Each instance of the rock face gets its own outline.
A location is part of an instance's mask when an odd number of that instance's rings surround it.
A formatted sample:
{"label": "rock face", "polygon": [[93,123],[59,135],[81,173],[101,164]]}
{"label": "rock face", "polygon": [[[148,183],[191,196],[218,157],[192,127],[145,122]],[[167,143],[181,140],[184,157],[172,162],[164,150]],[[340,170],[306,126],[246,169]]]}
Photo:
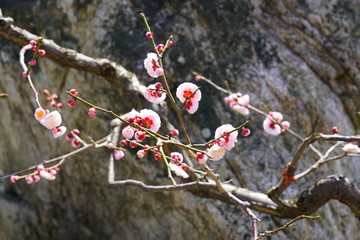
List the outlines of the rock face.
{"label": "rock face", "polygon": [[[330,132],[332,126],[337,125],[344,134],[353,134],[359,126],[358,120],[360,75],[359,40],[360,5],[355,0],[309,1],[263,1],[259,0],[243,1],[224,0],[208,1],[113,1],[109,0],[25,1],[3,0],[1,6],[4,15],[14,18],[14,24],[33,33],[53,40],[60,45],[93,57],[103,57],[119,63],[134,73],[143,84],[153,82],[143,69],[143,60],[152,47],[144,36],[146,29],[138,14],[143,11],[147,16],[156,39],[164,43],[170,34],[174,35],[174,46],[169,49],[164,59],[165,69],[173,91],[180,82],[193,81],[192,70],[202,73],[224,88],[226,79],[231,90],[249,94],[253,105],[264,103],[272,110],[282,112],[292,125],[292,129],[304,137],[313,132]],[[55,181],[28,185],[23,182],[13,184],[5,181],[0,184],[0,239],[250,239],[252,234],[250,221],[238,207],[210,199],[203,199],[186,192],[162,193],[148,193],[132,188],[112,190],[107,189],[107,167],[110,150],[105,149],[93,149],[71,158],[64,164]],[[209,128],[212,132],[223,123],[238,125],[249,119],[252,135],[247,138],[240,138],[236,148],[223,160],[209,165],[226,180],[232,179],[234,184],[256,191],[265,192],[279,181],[282,170],[299,145],[299,141],[289,136],[271,137],[262,131],[263,117],[253,112],[247,117],[235,115],[222,100],[226,96],[200,81],[203,96],[198,113],[184,117],[194,142],[204,142],[203,129]],[[28,84],[21,76],[21,67],[17,60],[20,47],[0,39],[0,92],[7,92],[10,97],[0,100],[0,168],[1,174],[17,171],[72,150],[64,139],[54,139],[32,116],[36,107],[33,94]],[[64,91],[75,87],[85,99],[121,114],[134,108],[151,107],[135,89],[125,89],[100,77],[65,67],[46,59],[41,59],[33,74],[36,87],[58,93],[63,104],[69,99]],[[276,235],[271,239],[336,239],[360,239],[358,221],[347,207],[337,202],[330,202],[316,212],[322,218],[312,222],[302,220],[289,229]],[[168,183],[164,166],[150,159],[138,159],[129,153],[126,158],[116,163],[117,179],[131,178],[154,184]],[[64,108],[63,115],[69,129],[79,128],[83,137],[90,136],[95,139],[107,135],[111,118],[103,113],[91,118],[86,113],[86,108],[79,104],[74,108]],[[285,196],[292,198],[319,179],[331,174],[345,174],[356,186],[360,186],[358,175],[360,164],[354,159],[345,159],[330,164],[301,180],[286,190]],[[261,231],[273,229],[288,221],[259,213]],[[316,156],[309,151],[302,159],[300,169],[304,169],[316,161]],[[154,107],[175,126],[175,115],[165,108]],[[327,144],[322,142],[323,150]]]}

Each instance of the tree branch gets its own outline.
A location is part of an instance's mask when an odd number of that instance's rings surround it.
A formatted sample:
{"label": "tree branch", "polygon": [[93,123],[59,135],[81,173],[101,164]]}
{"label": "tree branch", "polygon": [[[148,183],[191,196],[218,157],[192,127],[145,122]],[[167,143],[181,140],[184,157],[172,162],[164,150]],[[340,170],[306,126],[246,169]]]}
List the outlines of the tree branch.
{"label": "tree branch", "polygon": [[294,201],[294,205],[304,214],[310,214],[314,212],[319,208],[325,204],[331,199],[335,199],[347,205],[355,215],[356,217],[360,217],[360,193],[358,189],[350,182],[348,178],[341,176],[333,175],[319,181],[307,190],[300,194],[299,198]]}
{"label": "tree branch", "polygon": [[[122,85],[130,83],[138,86],[139,82],[135,74],[126,70],[123,66],[104,58],[93,58],[77,52],[75,50],[62,47],[57,44],[52,40],[43,38],[42,44],[42,48],[46,51],[46,55],[44,56],[66,66],[82,71],[84,71],[98,75],[103,77],[110,82],[116,83]],[[0,16],[0,37],[17,45],[24,46],[28,44],[30,40],[38,40],[40,37],[12,24],[13,23],[13,19],[9,17]]]}
{"label": "tree branch", "polygon": [[270,189],[268,195],[271,199],[279,204],[283,204],[279,199],[279,197],[284,190],[289,186],[294,179],[295,172],[297,171],[298,163],[300,160],[300,158],[307,147],[311,146],[312,143],[319,140],[334,141],[345,141],[343,142],[360,141],[360,136],[344,136],[336,134],[332,135],[328,135],[320,133],[311,135],[304,140],[294,156],[291,162],[286,166],[284,172],[283,170],[282,178],[280,182],[277,186]]}

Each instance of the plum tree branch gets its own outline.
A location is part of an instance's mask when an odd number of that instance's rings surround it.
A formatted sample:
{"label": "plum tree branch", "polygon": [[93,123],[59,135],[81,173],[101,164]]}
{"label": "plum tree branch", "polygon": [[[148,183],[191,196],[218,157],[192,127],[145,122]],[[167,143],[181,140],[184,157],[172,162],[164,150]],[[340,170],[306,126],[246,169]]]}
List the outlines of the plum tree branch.
{"label": "plum tree branch", "polygon": [[[42,48],[46,51],[46,55],[44,56],[55,61],[56,62],[68,67],[87,72],[104,77],[108,81],[122,85],[133,84],[138,84],[138,80],[135,74],[127,70],[123,66],[104,58],[93,58],[77,52],[75,50],[62,47],[57,44],[52,40],[43,38],[42,43]],[[0,16],[0,38],[4,39],[22,47],[28,44],[30,40],[38,40],[40,37],[12,24],[13,23],[13,19],[9,17]]]}
{"label": "plum tree branch", "polygon": [[[330,141],[342,141],[346,142],[355,141],[360,141],[360,136],[345,136],[336,134],[332,135],[328,135],[320,133],[316,133],[306,138],[302,143],[295,154],[291,162],[286,166],[282,176],[282,178],[278,185],[270,189],[268,193],[269,197],[280,205],[283,202],[279,200],[279,197],[284,190],[289,186],[294,179],[295,172],[297,171],[299,161],[305,150],[308,147],[314,142],[321,140]],[[323,155],[319,161],[322,161]]]}
{"label": "plum tree branch", "polygon": [[[111,154],[108,169],[109,167],[108,178],[109,188],[114,188],[137,187],[143,191],[152,192],[174,191],[185,190],[189,191],[198,196],[208,198],[217,199],[226,202],[238,205],[237,199],[241,200],[241,206],[248,202],[250,208],[271,215],[284,218],[295,218],[301,215],[309,215],[313,213],[322,206],[332,199],[338,200],[347,205],[357,217],[360,216],[360,193],[358,189],[350,183],[348,179],[342,176],[333,176],[320,180],[308,189],[303,191],[299,196],[293,200],[286,200],[287,204],[278,204],[272,200],[264,193],[252,191],[248,189],[237,187],[228,183],[221,183],[222,190],[228,194],[219,191],[218,182],[211,180],[207,182],[195,181],[177,184],[178,185],[148,185],[141,181],[132,179],[120,180],[115,180],[114,165],[114,158]],[[118,136],[121,122],[116,119],[111,122],[113,129],[113,134]],[[250,212],[245,212],[254,219],[258,218]],[[112,137],[112,143],[116,144],[118,137]],[[332,139],[334,138],[324,134],[323,139]],[[334,139],[344,139],[340,136]]]}

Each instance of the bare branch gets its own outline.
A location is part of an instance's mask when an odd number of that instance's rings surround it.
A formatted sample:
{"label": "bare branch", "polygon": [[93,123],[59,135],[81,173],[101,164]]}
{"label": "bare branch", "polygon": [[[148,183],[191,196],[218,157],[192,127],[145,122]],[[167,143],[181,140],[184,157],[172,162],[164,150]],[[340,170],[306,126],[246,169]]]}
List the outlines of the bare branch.
{"label": "bare branch", "polygon": [[343,176],[337,176],[333,175],[319,181],[310,188],[302,193],[298,199],[294,201],[294,205],[304,214],[311,214],[327,202],[332,199],[336,199],[347,205],[355,215],[356,217],[360,217],[360,192],[348,179]]}
{"label": "bare branch", "polygon": [[319,218],[319,216],[313,216],[315,217],[310,216],[302,215],[295,218],[281,227],[271,231],[265,231],[265,232],[260,234],[256,239],[257,240],[259,240],[263,238],[264,237],[272,235],[276,233],[277,232],[282,231],[289,227],[293,226],[294,222],[295,222],[301,219],[308,219],[313,220]]}
{"label": "bare branch", "polygon": [[[77,52],[74,50],[62,47],[57,44],[52,40],[46,39],[44,38],[42,42],[42,48],[46,51],[46,55],[44,56],[68,67],[74,68],[78,70],[89,72],[103,77],[108,81],[123,85],[126,85],[126,82],[134,83],[138,84],[138,80],[135,74],[126,70],[123,66],[104,58],[99,59],[93,58]],[[20,46],[24,46],[28,44],[30,40],[36,40],[40,38],[40,36],[35,35],[19,27],[12,25],[13,18],[0,16],[0,37],[13,43]]]}
{"label": "bare branch", "polygon": [[[319,140],[334,141],[346,141],[344,142],[358,141],[360,140],[360,136],[344,136],[336,134],[332,135],[328,135],[320,133],[318,134],[314,134],[306,138],[301,145],[294,156],[292,161],[287,165],[282,175],[282,179],[278,185],[269,190],[268,194],[270,198],[279,204],[282,202],[278,199],[281,193],[290,185],[293,180],[295,180],[294,176],[296,171],[297,171],[298,163],[305,149],[310,146],[314,142]],[[323,156],[320,157],[323,158]]]}

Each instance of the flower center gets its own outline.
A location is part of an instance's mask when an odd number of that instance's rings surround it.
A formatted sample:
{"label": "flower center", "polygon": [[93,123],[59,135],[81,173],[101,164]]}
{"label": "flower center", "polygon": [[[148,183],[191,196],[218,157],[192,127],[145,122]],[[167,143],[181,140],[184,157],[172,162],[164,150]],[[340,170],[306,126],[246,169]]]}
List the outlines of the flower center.
{"label": "flower center", "polygon": [[153,125],[153,121],[148,117],[145,117],[143,120],[144,123],[147,128],[149,128]]}
{"label": "flower center", "polygon": [[195,96],[191,96],[193,93],[191,90],[185,90],[183,93],[183,97],[185,98],[189,98],[190,97],[190,99],[194,97]]}
{"label": "flower center", "polygon": [[159,69],[159,66],[156,60],[153,59],[152,62],[152,69],[155,71],[158,67]]}

